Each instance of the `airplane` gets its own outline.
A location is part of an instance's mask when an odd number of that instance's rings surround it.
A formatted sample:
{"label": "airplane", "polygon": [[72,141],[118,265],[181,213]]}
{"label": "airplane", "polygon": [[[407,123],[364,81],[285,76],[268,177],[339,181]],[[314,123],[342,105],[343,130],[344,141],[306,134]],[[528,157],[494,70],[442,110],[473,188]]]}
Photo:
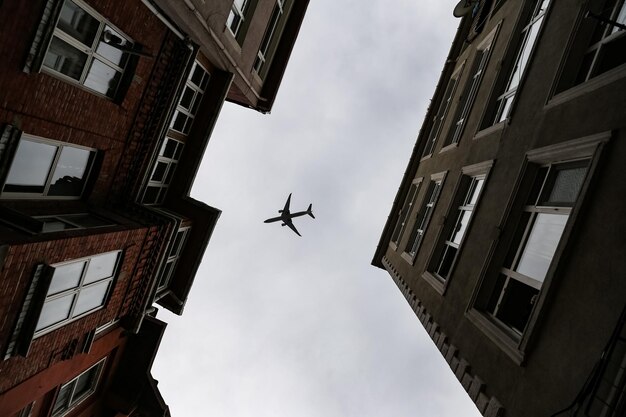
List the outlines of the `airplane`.
{"label": "airplane", "polygon": [[312,212],[312,204],[309,205],[306,211],[302,211],[293,213],[290,213],[289,207],[290,205],[291,193],[290,193],[283,209],[277,211],[282,214],[278,217],[271,218],[264,221],[264,223],[270,223],[279,221],[283,221],[282,222],[281,226],[287,226],[291,228],[298,236],[301,236],[297,229],[295,227],[292,222],[292,218],[302,216],[307,214],[313,218],[315,218]]}

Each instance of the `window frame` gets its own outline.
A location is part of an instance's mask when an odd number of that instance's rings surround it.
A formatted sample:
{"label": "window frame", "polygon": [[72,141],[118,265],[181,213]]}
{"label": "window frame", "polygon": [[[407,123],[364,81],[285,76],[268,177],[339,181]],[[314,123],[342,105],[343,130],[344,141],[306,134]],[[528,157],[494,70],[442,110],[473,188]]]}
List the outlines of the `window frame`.
{"label": "window frame", "polygon": [[[158,154],[153,164],[146,184],[141,194],[141,204],[148,206],[159,206],[164,203],[168,190],[185,147],[185,142],[167,135],[162,143]],[[174,153],[172,157],[168,157],[163,154],[166,150],[168,141],[176,142]],[[163,172],[161,180],[153,180],[154,176],[160,163],[166,165],[165,171]],[[146,196],[150,188],[158,189],[154,202],[146,202]]]}
{"label": "window frame", "polygon": [[[62,417],[67,415],[75,409],[79,405],[94,394],[97,390],[104,372],[104,367],[107,358],[105,357],[76,376],[69,381],[59,386],[55,393],[55,397],[53,402],[50,407],[51,417]],[[76,382],[81,377],[95,369],[96,373],[92,384],[85,393],[81,394],[77,399],[73,398],[75,394]],[[64,409],[60,409],[55,412],[53,412],[57,402],[59,400],[58,396],[61,390],[72,383],[75,384],[74,385],[70,394],[68,404]]]}
{"label": "window frame", "polygon": [[[452,199],[447,209],[444,223],[440,226],[438,235],[427,262],[427,267],[421,276],[428,282],[442,295],[444,295],[452,279],[452,275],[461,255],[471,227],[482,198],[488,179],[490,171],[494,163],[493,159],[476,164],[463,167],[455,188]],[[443,277],[433,270],[440,268],[434,264],[442,264],[449,235],[455,233],[455,229],[462,213],[467,211],[471,213],[460,241],[456,246],[456,252],[449,268],[448,277]],[[465,204],[470,196],[470,192],[475,190],[474,181],[479,179],[483,181],[476,197],[475,203],[470,205]]]}
{"label": "window frame", "polygon": [[[89,212],[84,212],[82,213],[67,213],[61,214],[41,215],[33,216],[33,218],[42,223],[42,228],[41,233],[53,233],[65,231],[87,229],[91,229],[115,226],[114,222],[102,217]],[[86,215],[109,223],[93,226],[83,226],[74,220],[72,220],[72,217],[82,216]],[[47,219],[55,220],[59,222],[64,223],[70,227],[59,230],[45,230],[45,224]]]}
{"label": "window frame", "polygon": [[[208,88],[210,82],[211,74],[204,65],[202,65],[196,58],[188,75],[176,107],[169,124],[169,129],[185,136],[188,136],[192,128],[195,117],[201,105],[202,100]],[[190,89],[194,95],[188,109],[182,103],[187,89]],[[199,84],[192,80],[198,66],[204,72]],[[175,126],[179,114],[187,118],[181,130]]]}
{"label": "window frame", "polygon": [[[558,285],[560,271],[563,267],[562,260],[572,244],[571,239],[575,225],[579,220],[579,214],[589,200],[587,194],[598,173],[598,169],[607,144],[611,138],[611,131],[597,134],[563,142],[528,151],[521,167],[515,184],[492,241],[482,267],[478,281],[464,315],[518,365],[523,364],[527,351],[537,336],[536,328],[547,313],[546,301]],[[518,335],[494,321],[486,310],[501,269],[515,241],[516,226],[531,191],[532,184],[528,185],[529,174],[533,179],[538,166],[552,163],[567,162],[582,159],[589,159],[587,172],[554,253],[541,288],[522,334]]]}
{"label": "window frame", "polygon": [[[77,200],[82,198],[89,183],[96,161],[99,151],[96,149],[72,143],[64,142],[29,134],[23,133],[17,142],[15,152],[12,156],[6,176],[3,180],[2,187],[0,190],[0,200],[5,199],[35,199],[58,200]],[[16,161],[15,157],[20,144],[23,140],[49,146],[53,146],[57,148],[53,157],[50,163],[50,167],[44,185],[44,190],[40,193],[3,191],[7,184],[7,180]],[[51,186],[52,179],[63,150],[66,147],[89,151],[89,157],[83,174],[84,184],[80,194],[76,196],[48,195]]]}
{"label": "window frame", "polygon": [[[545,22],[549,17],[550,11],[554,2],[552,0],[536,0],[531,10],[522,10],[522,17],[525,21],[523,26],[519,32],[519,39],[515,45],[514,49],[511,53],[507,52],[507,56],[514,52],[514,58],[509,64],[507,70],[498,74],[499,82],[496,83],[496,88],[494,92],[500,92],[497,96],[491,98],[488,105],[482,122],[481,131],[497,125],[510,122],[516,103],[517,94],[523,87],[528,69],[532,62],[542,35]],[[514,76],[519,65],[520,60],[526,50],[531,31],[537,25],[537,32],[534,40],[528,51],[527,59],[523,69],[520,72],[517,84],[513,87],[510,87]],[[541,6],[547,1],[547,4],[542,12]],[[507,109],[506,104],[506,100],[510,100]],[[506,109],[506,114],[503,118],[503,116]]]}
{"label": "window frame", "polygon": [[[51,270],[51,277],[45,289],[45,296],[36,316],[33,340],[47,334],[106,307],[115,286],[115,280],[122,266],[123,256],[123,250],[115,250],[104,252],[89,256],[75,259],[50,265]],[[81,263],[85,263],[81,272],[79,280],[76,286],[65,289],[49,295],[51,282],[54,278],[54,272],[57,268],[68,265]],[[41,328],[39,328],[39,321],[46,302],[64,298],[73,293],[74,294],[70,306],[67,318],[61,320]],[[84,282],[92,259],[104,255],[116,253],[116,260],[111,275],[85,284]],[[101,284],[108,281],[106,290],[100,305],[78,314],[74,315],[74,311],[78,302],[80,292],[86,288],[90,288]]]}
{"label": "window frame", "polygon": [[[50,37],[46,45],[45,51],[42,55],[42,59],[40,71],[58,78],[64,81],[78,86],[94,94],[107,99],[114,100],[120,96],[120,87],[126,74],[131,56],[127,53],[126,59],[123,68],[112,62],[107,58],[101,55],[96,52],[107,25],[113,30],[125,41],[127,46],[132,46],[134,43],[131,38],[90,6],[81,0],[62,0],[59,10],[59,14],[56,16]],[[61,13],[60,12],[67,1],[70,1],[100,23],[93,40],[92,45],[87,45],[75,38],[58,27]],[[53,41],[55,37],[83,53],[87,56],[79,80],[72,77],[45,65],[45,60],[50,50]],[[112,95],[108,95],[100,92],[86,85],[84,85],[94,60],[98,60],[111,68],[115,71],[120,73],[119,79]]]}
{"label": "window frame", "polygon": [[252,67],[252,72],[257,75],[260,79],[264,79],[267,73],[272,61],[287,20],[295,0],[275,0],[275,4],[263,37],[260,44],[254,61]]}
{"label": "window frame", "polygon": [[[183,251],[190,235],[191,226],[180,226],[177,230],[173,238],[167,248],[167,255],[164,259],[162,266],[157,275],[157,293],[164,291],[169,285],[174,274]],[[182,233],[182,237],[179,242],[177,236]]]}
{"label": "window frame", "polygon": [[545,106],[546,109],[559,105],[582,95],[589,93],[626,77],[626,63],[622,64],[586,79],[585,81],[579,81],[578,76],[582,66],[584,57],[589,50],[592,36],[599,22],[592,27],[585,25],[590,20],[585,18],[588,8],[585,4],[580,11],[563,54],[557,75]]}
{"label": "window frame", "polygon": [[[390,239],[390,245],[394,251],[399,247],[411,214],[418,195],[419,194],[423,177],[420,177],[413,180],[408,190],[402,207],[398,213],[398,218]],[[394,236],[398,230],[398,236],[394,241]],[[410,195],[414,189],[413,196]]]}
{"label": "window frame", "polygon": [[419,210],[415,212],[411,229],[411,233],[405,246],[401,257],[413,265],[416,259],[437,206],[438,201],[444,186],[447,171],[430,175],[429,183],[421,202]]}
{"label": "window frame", "polygon": [[436,113],[433,118],[433,121],[426,140],[426,144],[422,153],[421,159],[426,159],[432,156],[439,140],[450,109],[452,105],[459,82],[462,76],[466,61],[464,60],[454,71],[450,77],[446,85],[446,89],[443,96]]}
{"label": "window frame", "polygon": [[501,25],[501,20],[496,26],[478,45],[474,54],[472,65],[464,84],[462,93],[459,97],[454,110],[454,116],[451,120],[451,124],[447,126],[447,130],[442,147],[439,152],[441,153],[457,147],[462,137],[473,109],[475,100],[481,88],[482,81],[489,65],[491,56]]}

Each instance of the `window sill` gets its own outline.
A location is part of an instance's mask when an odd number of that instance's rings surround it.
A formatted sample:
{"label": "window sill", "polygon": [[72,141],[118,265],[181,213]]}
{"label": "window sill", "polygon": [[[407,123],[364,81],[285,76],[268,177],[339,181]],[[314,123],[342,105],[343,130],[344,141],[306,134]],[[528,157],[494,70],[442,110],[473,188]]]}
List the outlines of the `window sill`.
{"label": "window sill", "polygon": [[622,65],[620,66],[580,84],[555,95],[548,101],[544,107],[544,110],[548,110],[572,100],[576,98],[587,94],[626,77],[626,65]]}
{"label": "window sill", "polygon": [[502,133],[506,127],[508,123],[508,119],[505,120],[479,131],[474,135],[473,140],[478,140],[486,137],[490,137],[498,135],[498,139],[500,138]]}
{"label": "window sill", "polygon": [[442,148],[439,152],[440,154],[443,153],[450,151],[454,149],[458,148],[458,143],[453,143],[451,144],[446,146]]}
{"label": "window sill", "polygon": [[431,158],[433,154],[434,153],[430,153],[430,154],[423,156],[420,158],[420,162],[422,162],[426,160],[431,159]]}
{"label": "window sill", "polygon": [[402,259],[403,259],[408,263],[411,265],[414,265],[415,257],[412,257],[409,253],[405,252],[404,251],[401,255]]}
{"label": "window sill", "polygon": [[399,246],[395,243],[390,241],[389,244],[389,246],[393,251],[397,251],[398,247]]}
{"label": "window sill", "polygon": [[439,294],[444,295],[447,287],[447,281],[443,280],[434,274],[428,271],[426,271],[422,274],[422,278],[432,286]]}
{"label": "window sill", "polygon": [[519,341],[513,338],[505,332],[498,326],[485,314],[471,307],[465,314],[466,318],[480,330],[499,348],[512,359],[515,364],[522,366],[525,359],[525,353],[519,349]]}
{"label": "window sill", "polygon": [[241,54],[241,46],[232,32],[226,25],[223,32],[224,34],[224,38],[227,39],[228,43],[231,47],[233,51],[234,51],[238,54]]}

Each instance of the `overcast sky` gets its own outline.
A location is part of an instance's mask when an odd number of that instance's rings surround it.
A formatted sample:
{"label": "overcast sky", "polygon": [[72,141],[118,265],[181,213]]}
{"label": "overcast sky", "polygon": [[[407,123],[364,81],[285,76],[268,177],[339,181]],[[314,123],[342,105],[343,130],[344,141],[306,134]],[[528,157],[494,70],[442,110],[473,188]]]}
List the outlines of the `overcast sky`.
{"label": "overcast sky", "polygon": [[[182,318],[161,310],[158,317],[169,323],[153,371],[174,417],[202,416],[233,417],[455,417],[479,414],[388,274],[370,263],[458,23],[451,13],[455,1],[426,0],[311,0],[306,16],[271,115],[264,115],[226,102],[211,139],[192,196],[222,210]],[[294,221],[303,238],[276,223],[264,225],[263,220],[277,215],[291,191],[291,211],[303,210],[312,202],[316,220],[304,216]]]}

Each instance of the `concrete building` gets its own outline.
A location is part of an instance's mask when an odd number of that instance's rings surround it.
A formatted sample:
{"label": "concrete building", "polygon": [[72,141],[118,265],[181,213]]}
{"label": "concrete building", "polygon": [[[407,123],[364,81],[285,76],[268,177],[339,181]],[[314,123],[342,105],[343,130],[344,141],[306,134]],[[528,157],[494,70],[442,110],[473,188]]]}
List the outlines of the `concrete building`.
{"label": "concrete building", "polygon": [[[0,4],[0,163],[0,416],[47,416],[110,415],[113,408],[118,415],[164,415],[168,410],[149,374],[151,361],[134,361],[128,352],[156,351],[158,347],[154,327],[155,304],[181,315],[220,211],[190,197],[190,191],[215,123],[226,98],[265,113],[270,110],[308,2],[258,1],[251,10],[244,2],[211,2],[223,12],[211,16],[211,26],[199,28],[192,1],[184,2],[188,14],[181,17],[148,0],[43,0],[32,2],[9,0]],[[114,379],[118,359],[133,364],[135,374]],[[135,392],[128,387],[130,377],[141,373],[146,390]],[[225,35],[242,46],[239,55],[224,49]],[[76,397],[74,384],[94,383]],[[240,11],[239,28],[230,12]],[[253,90],[240,86],[256,79]],[[258,34],[250,40],[245,33]]]}
{"label": "concrete building", "polygon": [[388,271],[480,412],[487,416],[626,416],[626,333],[624,311],[626,301],[625,258],[626,177],[622,169],[626,154],[626,8],[624,0],[556,1],[552,0],[480,1],[460,2],[461,21],[374,256],[372,264]]}

